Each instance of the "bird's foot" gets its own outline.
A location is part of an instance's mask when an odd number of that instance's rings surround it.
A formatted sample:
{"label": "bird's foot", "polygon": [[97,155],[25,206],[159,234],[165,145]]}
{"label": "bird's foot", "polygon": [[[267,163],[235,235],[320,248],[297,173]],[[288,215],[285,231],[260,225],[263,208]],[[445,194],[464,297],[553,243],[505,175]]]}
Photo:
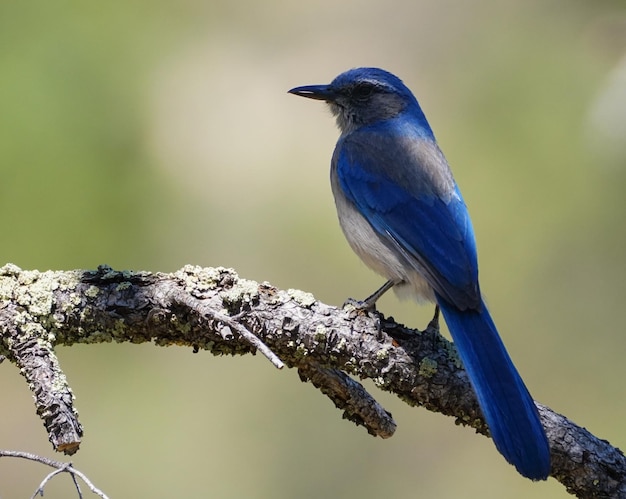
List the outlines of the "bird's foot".
{"label": "bird's foot", "polygon": [[349,298],[343,303],[343,308],[350,307],[358,311],[369,312],[376,312],[376,306],[375,301],[370,303],[367,299],[365,300],[358,300],[353,298]]}
{"label": "bird's foot", "polygon": [[357,300],[350,298],[344,303],[344,309],[347,305],[351,306],[360,311],[375,311],[376,309],[375,305],[378,299],[386,292],[394,286],[397,282],[390,280],[386,282],[378,289],[372,294],[362,301]]}

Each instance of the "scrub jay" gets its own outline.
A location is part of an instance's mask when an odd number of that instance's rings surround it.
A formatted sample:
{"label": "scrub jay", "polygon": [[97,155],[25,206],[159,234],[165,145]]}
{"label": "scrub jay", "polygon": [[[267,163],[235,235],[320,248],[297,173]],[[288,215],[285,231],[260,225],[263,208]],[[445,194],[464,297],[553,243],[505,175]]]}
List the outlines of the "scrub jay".
{"label": "scrub jay", "polygon": [[358,68],[342,73],[329,84],[295,87],[289,93],[326,102],[335,116],[341,134],[334,151],[331,164],[331,184],[341,227],[351,247],[367,266],[387,279],[385,285],[363,302],[363,307],[372,307],[380,296],[392,286],[398,294],[436,302],[435,323],[440,308],[475,392],[497,450],[524,476],[534,480],[546,479],[550,471],[550,449],[533,400],[511,360],[500,338],[480,292],[474,234],[468,211],[445,158],[415,97],[399,78],[388,72],[375,68]]}

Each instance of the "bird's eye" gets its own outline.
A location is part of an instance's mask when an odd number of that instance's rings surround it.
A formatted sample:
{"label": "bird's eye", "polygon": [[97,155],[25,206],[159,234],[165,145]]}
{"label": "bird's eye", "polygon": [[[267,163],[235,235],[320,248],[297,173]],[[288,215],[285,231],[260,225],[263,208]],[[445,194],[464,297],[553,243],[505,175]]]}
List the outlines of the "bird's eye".
{"label": "bird's eye", "polygon": [[358,101],[364,101],[368,99],[372,94],[375,87],[369,83],[359,83],[352,91],[352,98]]}

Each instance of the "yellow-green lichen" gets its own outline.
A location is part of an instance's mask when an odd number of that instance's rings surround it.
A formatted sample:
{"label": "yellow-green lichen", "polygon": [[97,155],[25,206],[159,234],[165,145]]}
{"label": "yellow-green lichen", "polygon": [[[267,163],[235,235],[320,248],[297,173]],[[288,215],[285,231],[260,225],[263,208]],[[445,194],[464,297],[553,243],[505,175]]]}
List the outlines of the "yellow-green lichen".
{"label": "yellow-green lichen", "polygon": [[81,295],[77,293],[72,292],[67,295],[67,300],[57,303],[57,311],[64,313],[73,311],[75,307],[81,304],[82,300]]}
{"label": "yellow-green lichen", "polygon": [[435,360],[428,357],[424,357],[419,364],[418,374],[426,378],[430,378],[437,373],[438,368],[438,364]]}
{"label": "yellow-green lichen", "polygon": [[13,278],[9,277],[4,277],[0,273],[0,300],[9,300],[13,298],[15,286],[15,282]]}
{"label": "yellow-green lichen", "polygon": [[21,285],[29,285],[36,281],[40,277],[40,272],[36,270],[32,270],[28,271],[21,271],[17,277],[18,283]]}
{"label": "yellow-green lichen", "polygon": [[96,286],[92,285],[83,293],[89,298],[96,298],[100,292],[99,288]]}
{"label": "yellow-green lichen", "polygon": [[327,335],[327,328],[321,324],[316,327],[316,328],[314,332],[314,339],[319,342],[325,340]]}
{"label": "yellow-green lichen", "polygon": [[244,303],[249,303],[258,299],[258,283],[254,281],[243,279],[239,279],[232,288],[221,292],[220,295],[225,305],[228,305]]}
{"label": "yellow-green lichen", "polygon": [[63,291],[74,290],[81,281],[81,277],[84,271],[69,271],[65,272],[57,273],[58,288]]}
{"label": "yellow-green lichen", "polygon": [[389,355],[389,349],[386,347],[381,349],[376,352],[376,356],[377,360],[384,360],[388,359]]}
{"label": "yellow-green lichen", "polygon": [[132,285],[130,282],[126,281],[119,283],[116,287],[116,291],[122,291],[128,289],[132,287]]}
{"label": "yellow-green lichen", "polygon": [[11,263],[8,263],[1,267],[0,268],[0,276],[14,277],[15,276],[19,274],[22,270],[21,268]]}
{"label": "yellow-green lichen", "polygon": [[219,277],[220,273],[222,269],[220,268],[207,267],[203,267],[195,265],[187,264],[175,273],[175,277],[185,280],[190,276],[194,277],[197,280],[211,281],[215,282]]}
{"label": "yellow-green lichen", "polygon": [[299,290],[293,289],[288,289],[287,293],[289,297],[301,305],[305,307],[311,307],[316,301],[313,294]]}
{"label": "yellow-green lichen", "polygon": [[52,383],[51,387],[54,391],[59,392],[63,392],[67,391],[71,394],[72,400],[76,400],[75,399],[74,395],[68,385],[66,376],[62,372],[58,371],[56,376],[52,379]]}
{"label": "yellow-green lichen", "polygon": [[57,274],[53,272],[40,273],[37,279],[32,281],[32,283],[27,289],[23,288],[22,298],[26,301],[26,294],[28,294],[30,303],[28,304],[29,312],[34,316],[47,316],[51,313],[53,301],[53,291],[58,288],[58,283],[56,279]]}
{"label": "yellow-green lichen", "polygon": [[[107,330],[111,335],[113,339],[121,339],[125,340],[128,335],[128,329],[126,324],[124,320],[120,318],[114,320],[112,326]],[[135,343],[132,338],[131,337],[131,342]]]}
{"label": "yellow-green lichen", "polygon": [[192,332],[192,326],[189,322],[185,321],[180,321],[179,317],[173,314],[169,319],[169,323],[172,327],[186,336]]}
{"label": "yellow-green lichen", "polygon": [[[30,318],[22,317],[20,328],[20,341],[25,341],[29,339],[35,339],[39,342],[43,342],[44,347],[47,340],[43,339],[46,337],[46,332],[44,328],[38,322],[33,322]],[[55,337],[52,335],[53,339]]]}
{"label": "yellow-green lichen", "polygon": [[191,265],[186,265],[174,274],[174,276],[184,282],[186,291],[203,291],[215,289],[222,280],[225,275],[230,275],[233,281],[239,279],[234,270],[221,267],[203,267]]}

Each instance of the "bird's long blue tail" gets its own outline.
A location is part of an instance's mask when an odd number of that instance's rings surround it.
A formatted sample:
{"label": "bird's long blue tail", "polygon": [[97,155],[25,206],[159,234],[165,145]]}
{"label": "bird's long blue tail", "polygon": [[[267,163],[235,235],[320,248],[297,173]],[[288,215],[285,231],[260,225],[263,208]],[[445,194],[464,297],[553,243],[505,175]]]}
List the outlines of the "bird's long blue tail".
{"label": "bird's long blue tail", "polygon": [[495,326],[484,303],[481,304],[480,310],[460,310],[438,296],[438,302],[459,354],[473,386],[496,448],[523,476],[535,480],[546,479],[550,471],[550,451],[548,441],[540,421],[535,404],[510,358],[499,336]]}

